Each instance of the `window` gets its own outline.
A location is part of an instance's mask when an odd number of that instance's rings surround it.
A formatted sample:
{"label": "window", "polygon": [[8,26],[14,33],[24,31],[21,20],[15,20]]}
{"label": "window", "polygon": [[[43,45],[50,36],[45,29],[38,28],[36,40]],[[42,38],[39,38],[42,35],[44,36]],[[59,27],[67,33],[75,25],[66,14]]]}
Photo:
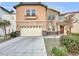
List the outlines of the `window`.
{"label": "window", "polygon": [[59,19],[62,20],[64,19],[64,16],[59,16]]}
{"label": "window", "polygon": [[34,9],[30,10],[32,11],[32,16],[35,16],[35,10]]}
{"label": "window", "polygon": [[52,31],[55,31],[55,26],[52,26]]}
{"label": "window", "polygon": [[51,31],[51,28],[48,28],[49,31]]}
{"label": "window", "polygon": [[52,14],[52,20],[56,19],[55,18],[54,14],[53,16]]}
{"label": "window", "polygon": [[48,20],[54,20],[55,18],[55,16],[51,14],[48,15]]}
{"label": "window", "polygon": [[26,15],[29,16],[35,16],[36,14],[36,13],[35,9],[27,9],[26,11]]}
{"label": "window", "polygon": [[48,15],[48,20],[51,20],[51,14]]}
{"label": "window", "polygon": [[26,11],[26,15],[29,16],[30,16],[30,9],[27,9]]}

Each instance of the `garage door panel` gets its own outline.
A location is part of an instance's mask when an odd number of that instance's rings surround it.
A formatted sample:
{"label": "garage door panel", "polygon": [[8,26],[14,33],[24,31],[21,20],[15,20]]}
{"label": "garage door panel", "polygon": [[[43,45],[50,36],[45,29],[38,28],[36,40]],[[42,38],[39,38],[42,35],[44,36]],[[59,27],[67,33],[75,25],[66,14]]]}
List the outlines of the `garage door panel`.
{"label": "garage door panel", "polygon": [[42,28],[21,28],[21,30],[20,35],[23,36],[42,36]]}

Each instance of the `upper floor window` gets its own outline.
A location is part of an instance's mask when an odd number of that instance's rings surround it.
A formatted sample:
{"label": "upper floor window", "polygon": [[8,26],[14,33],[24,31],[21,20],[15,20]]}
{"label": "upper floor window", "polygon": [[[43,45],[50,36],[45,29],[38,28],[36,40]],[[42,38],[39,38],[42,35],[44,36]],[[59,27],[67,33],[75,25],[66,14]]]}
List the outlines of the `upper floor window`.
{"label": "upper floor window", "polygon": [[27,9],[26,11],[26,15],[29,16],[30,16],[30,9]]}
{"label": "upper floor window", "polygon": [[64,16],[59,16],[59,19],[62,20],[64,19]]}
{"label": "upper floor window", "polygon": [[48,20],[51,20],[51,14],[48,15]]}
{"label": "upper floor window", "polygon": [[54,20],[55,18],[55,16],[51,14],[48,15],[48,20]]}
{"label": "upper floor window", "polygon": [[34,9],[27,9],[26,11],[26,15],[29,16],[35,16],[36,14],[36,10]]}
{"label": "upper floor window", "polygon": [[30,15],[35,16],[35,13],[36,15],[35,9],[33,9],[31,10],[32,14]]}
{"label": "upper floor window", "polygon": [[52,15],[52,20],[56,19],[55,18],[55,15]]}

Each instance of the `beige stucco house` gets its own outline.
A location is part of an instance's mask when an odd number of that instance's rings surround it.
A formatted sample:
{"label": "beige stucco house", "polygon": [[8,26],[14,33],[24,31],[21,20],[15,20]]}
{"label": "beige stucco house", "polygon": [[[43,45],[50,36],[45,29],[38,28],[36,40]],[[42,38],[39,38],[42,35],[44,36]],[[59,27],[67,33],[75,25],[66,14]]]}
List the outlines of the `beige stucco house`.
{"label": "beige stucco house", "polygon": [[20,35],[23,36],[41,36],[46,34],[50,32],[56,32],[56,33],[60,31],[60,25],[57,25],[56,21],[57,23],[59,20],[59,16],[60,12],[53,9],[47,8],[49,7],[45,5],[40,2],[22,2],[17,5],[13,7],[16,9],[16,26],[17,24],[16,29],[18,31],[20,31]]}
{"label": "beige stucco house", "polygon": [[[70,12],[61,14],[60,13],[59,11],[52,9],[45,5],[40,2],[22,2],[13,7],[16,9],[16,30],[19,31],[21,36],[39,36],[52,34],[61,33],[66,33],[67,32],[65,28],[61,23],[64,21],[66,16],[70,14],[74,14],[73,13],[76,15],[74,17],[78,19],[79,19],[78,15],[79,17],[79,12]],[[74,23],[72,28],[71,31],[73,33],[79,33],[79,25],[78,27],[79,23],[79,22],[75,22],[77,23]]]}
{"label": "beige stucco house", "polygon": [[68,16],[66,15],[74,14],[74,21],[75,21],[77,22],[73,23],[73,27],[71,28],[71,32],[74,33],[79,33],[79,11],[74,11],[76,12],[69,12],[65,13],[64,17]]}
{"label": "beige stucco house", "polygon": [[[65,16],[66,17],[73,14],[74,16],[73,17],[74,21],[72,22],[74,22],[72,27],[71,30],[72,33],[79,33],[79,11],[75,11],[73,12],[69,12],[61,14],[60,15],[59,19],[61,23],[62,22],[65,20]],[[64,33],[66,36],[67,32],[67,28],[68,27],[64,26]]]}

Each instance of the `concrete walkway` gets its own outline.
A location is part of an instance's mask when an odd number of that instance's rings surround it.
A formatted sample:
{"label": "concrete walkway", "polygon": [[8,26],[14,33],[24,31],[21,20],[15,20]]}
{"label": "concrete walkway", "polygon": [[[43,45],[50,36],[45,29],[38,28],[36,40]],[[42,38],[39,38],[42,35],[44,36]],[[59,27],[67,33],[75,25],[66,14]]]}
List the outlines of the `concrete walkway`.
{"label": "concrete walkway", "polygon": [[44,39],[41,37],[17,37],[17,38],[10,40],[6,42],[0,44],[0,55],[3,56],[46,56],[46,54],[47,56],[45,47],[44,43]]}

